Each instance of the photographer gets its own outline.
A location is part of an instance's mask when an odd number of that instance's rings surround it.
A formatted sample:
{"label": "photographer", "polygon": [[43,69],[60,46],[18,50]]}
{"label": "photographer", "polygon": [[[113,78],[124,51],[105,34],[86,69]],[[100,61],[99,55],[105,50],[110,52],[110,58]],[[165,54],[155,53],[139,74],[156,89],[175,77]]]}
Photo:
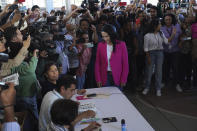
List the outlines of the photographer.
{"label": "photographer", "polygon": [[[6,62],[2,62],[1,64],[0,77],[2,77],[10,74],[11,72],[10,68],[11,69],[13,67],[20,65],[25,58],[25,56],[26,56],[28,52],[27,49],[29,48],[30,44],[30,39],[31,41],[30,35],[27,40],[23,41],[23,45],[21,49],[18,54],[17,54],[15,58],[11,59],[7,59],[9,60]],[[0,52],[3,53],[7,53],[7,50],[5,46],[6,40],[4,36],[4,34],[1,30],[0,32]],[[6,29],[5,35],[6,33],[6,37],[9,32],[10,34],[9,30],[12,31],[11,28],[7,30]]]}
{"label": "photographer", "polygon": [[[17,107],[19,111],[24,110],[28,110],[32,111],[36,119],[37,118],[38,118],[37,104],[36,102],[37,84],[37,80],[35,72],[37,64],[38,59],[37,56],[37,51],[34,51],[33,56],[28,60],[22,62],[19,66],[11,68],[11,74],[18,73],[20,77],[19,78],[19,86],[16,87],[17,91],[17,103],[18,103]],[[12,59],[17,55],[22,48],[23,46],[23,36],[19,30],[15,27],[11,27],[6,30],[5,31],[5,35],[7,42],[6,44],[7,46],[10,50],[9,54],[9,58]]]}
{"label": "photographer", "polygon": [[22,63],[17,67],[15,67],[11,69],[11,73],[18,73],[19,75],[19,86],[16,86],[17,94],[16,103],[17,101],[16,110],[19,111],[25,111],[23,110],[29,111],[34,115],[35,119],[39,120],[38,119],[38,112],[37,108],[36,95],[38,91],[38,84],[35,72],[38,60],[38,55],[37,57],[38,50],[36,50],[33,52],[33,56],[32,56],[29,61],[26,61]]}
{"label": "photographer", "polygon": [[69,67],[68,57],[67,56],[64,52],[65,45],[63,44],[65,44],[64,41],[64,36],[62,30],[58,24],[54,24],[53,26],[52,24],[52,30],[51,30],[53,34],[54,35],[53,40],[56,46],[56,53],[59,55],[57,63],[58,62],[60,66],[61,64],[61,70],[58,72],[62,75],[66,74]]}
{"label": "photographer", "polygon": [[39,20],[40,18],[40,7],[38,5],[34,5],[31,10],[33,12],[29,15],[28,24],[31,24]]}
{"label": "photographer", "polygon": [[90,25],[90,23],[88,19],[81,19],[80,22],[80,26],[78,32],[77,30],[77,34],[80,34],[80,32],[86,32],[88,33],[89,41],[89,42],[93,42],[94,46],[91,51],[92,55],[91,59],[89,63],[90,63],[87,68],[86,75],[86,87],[91,88],[89,87],[94,87],[96,84],[94,76],[95,76],[94,73],[94,65],[96,57],[96,46],[98,42],[98,36],[96,28],[94,25]]}
{"label": "photographer", "polygon": [[[7,28],[12,26],[21,19],[21,14],[19,10],[17,9],[16,8],[13,12],[10,8],[10,6],[6,6],[3,12],[4,12],[5,16],[1,19],[0,28],[1,28],[5,30]],[[13,17],[9,16],[13,14]]]}
{"label": "photographer", "polygon": [[42,81],[43,80],[44,80],[43,78],[44,68],[46,64],[52,61],[53,62],[57,63],[59,69],[60,65],[62,65],[59,57],[60,57],[58,53],[56,53],[56,48],[57,48],[56,44],[53,40],[54,37],[53,34],[47,33],[48,32],[44,32],[40,34],[41,41],[38,43],[37,43],[39,47],[38,49],[40,50],[39,57],[38,65],[36,70],[37,78]]}
{"label": "photographer", "polygon": [[72,24],[78,26],[79,24],[80,19],[78,11],[81,9],[79,8],[77,8],[74,10],[69,14],[68,14],[64,20],[64,22],[68,24]]}
{"label": "photographer", "polygon": [[92,53],[92,49],[87,47],[88,45],[86,44],[90,41],[89,40],[88,32],[82,32],[78,35],[80,36],[76,36],[79,38],[78,42],[75,43],[77,43],[77,47],[79,54],[78,53],[79,57],[79,62],[80,60],[79,68],[77,70],[77,89],[82,89],[84,85],[86,76],[86,73],[87,67],[90,62],[91,57]]}
{"label": "photographer", "polygon": [[17,123],[15,119],[14,108],[14,104],[16,92],[14,86],[14,84],[10,83],[9,86],[9,88],[0,92],[0,101],[3,106],[4,112],[4,122],[2,126],[2,131],[20,131],[20,127],[18,123]]}
{"label": "photographer", "polygon": [[88,32],[89,37],[90,41],[94,41],[92,42],[97,43],[98,41],[98,36],[96,28],[94,25],[90,25],[90,24],[89,20],[84,18],[85,19],[81,19],[80,22],[79,31],[78,29],[77,33],[85,31]]}
{"label": "photographer", "polygon": [[91,23],[92,22],[94,21],[94,17],[93,17],[88,9],[82,9],[78,12],[82,12],[82,16],[80,17],[88,19]]}
{"label": "photographer", "polygon": [[[1,19],[9,12],[8,8],[12,5],[11,4],[7,4],[9,5],[6,5],[2,12],[0,14],[0,19]],[[1,20],[1,22],[2,22],[2,21]],[[1,24],[0,23],[0,25],[1,25]]]}
{"label": "photographer", "polygon": [[68,74],[74,76],[76,75],[76,70],[78,69],[79,65],[78,51],[76,45],[76,35],[75,26],[70,24],[67,24],[66,26],[67,32],[65,36],[64,35],[65,39],[65,42],[64,40],[65,47],[64,51],[67,56],[68,56],[69,64],[69,69]]}

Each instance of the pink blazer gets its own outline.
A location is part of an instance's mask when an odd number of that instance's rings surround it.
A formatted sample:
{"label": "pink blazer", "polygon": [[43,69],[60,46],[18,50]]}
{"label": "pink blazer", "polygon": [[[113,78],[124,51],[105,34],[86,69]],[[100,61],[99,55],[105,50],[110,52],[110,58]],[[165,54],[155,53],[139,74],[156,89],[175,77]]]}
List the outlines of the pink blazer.
{"label": "pink blazer", "polygon": [[[119,86],[121,82],[122,83],[126,83],[127,82],[127,78],[129,70],[128,59],[128,55],[126,46],[125,42],[119,41],[117,39],[116,49],[114,53],[113,51],[111,57],[110,62],[112,73],[113,78],[115,85]],[[105,85],[107,80],[107,69],[108,65],[107,56],[107,43],[103,42],[100,42],[98,45],[97,50],[95,66],[95,74],[96,82],[102,82],[102,85]]]}

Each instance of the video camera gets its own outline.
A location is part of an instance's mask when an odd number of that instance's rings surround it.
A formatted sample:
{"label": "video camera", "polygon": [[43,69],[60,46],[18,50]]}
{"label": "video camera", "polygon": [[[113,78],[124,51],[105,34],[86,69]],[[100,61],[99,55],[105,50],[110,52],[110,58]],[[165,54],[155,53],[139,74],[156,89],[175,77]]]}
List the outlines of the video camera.
{"label": "video camera", "polygon": [[[30,52],[32,52],[36,49],[38,49],[40,52],[45,50],[47,52],[48,56],[46,59],[50,61],[52,61],[56,62],[59,56],[60,55],[55,52],[56,46],[56,45],[53,40],[49,40],[48,38],[52,35],[47,32],[40,32],[40,33],[32,38],[30,47],[29,48]],[[44,37],[44,41],[43,39]]]}
{"label": "video camera", "polygon": [[85,0],[83,1],[82,2],[81,7],[85,9],[89,7],[90,12],[93,13],[97,11],[98,11],[98,7],[95,6],[95,4],[101,2],[97,0]]}
{"label": "video camera", "polygon": [[59,10],[55,12],[55,16],[61,16],[65,14],[65,13]]}
{"label": "video camera", "polygon": [[86,13],[87,11],[87,9],[81,9],[76,12],[78,13]]}
{"label": "video camera", "polygon": [[54,29],[52,29],[53,21],[52,23],[42,22],[34,22],[32,25],[28,26],[28,28],[22,32],[24,41],[30,34],[31,36],[31,43],[29,49],[30,52],[32,52],[36,49],[40,50],[41,51],[45,50],[48,54],[48,57],[45,59],[56,62],[59,56],[54,50],[56,49],[56,44],[52,41],[54,40],[47,40],[48,37],[53,35],[49,33]]}

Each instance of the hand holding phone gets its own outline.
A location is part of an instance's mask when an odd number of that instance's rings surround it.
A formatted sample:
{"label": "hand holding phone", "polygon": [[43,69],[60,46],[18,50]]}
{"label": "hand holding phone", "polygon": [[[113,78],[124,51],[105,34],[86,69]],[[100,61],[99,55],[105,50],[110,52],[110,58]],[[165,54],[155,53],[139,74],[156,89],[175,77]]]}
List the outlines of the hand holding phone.
{"label": "hand holding phone", "polygon": [[85,43],[85,44],[87,48],[91,48],[95,46],[91,43]]}

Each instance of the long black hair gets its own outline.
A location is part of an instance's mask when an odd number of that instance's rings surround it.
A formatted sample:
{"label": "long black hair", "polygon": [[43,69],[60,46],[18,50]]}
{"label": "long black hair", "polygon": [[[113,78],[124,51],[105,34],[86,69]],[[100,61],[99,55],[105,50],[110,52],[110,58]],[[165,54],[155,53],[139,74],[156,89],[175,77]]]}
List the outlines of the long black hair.
{"label": "long black hair", "polygon": [[106,32],[108,34],[113,45],[113,52],[115,52],[115,49],[117,42],[116,40],[118,40],[117,34],[113,26],[109,24],[107,24],[102,28],[102,32]]}
{"label": "long black hair", "polygon": [[165,21],[165,17],[168,16],[170,16],[172,19],[172,25],[176,25],[177,24],[177,20],[175,15],[171,13],[166,13],[168,14],[165,14],[162,21],[162,25],[166,25]]}
{"label": "long black hair", "polygon": [[[159,25],[160,23],[161,25],[160,19],[155,19],[151,20],[147,34],[148,33],[154,33],[156,29]],[[159,32],[161,37],[163,38],[162,32],[160,30],[157,32]]]}

